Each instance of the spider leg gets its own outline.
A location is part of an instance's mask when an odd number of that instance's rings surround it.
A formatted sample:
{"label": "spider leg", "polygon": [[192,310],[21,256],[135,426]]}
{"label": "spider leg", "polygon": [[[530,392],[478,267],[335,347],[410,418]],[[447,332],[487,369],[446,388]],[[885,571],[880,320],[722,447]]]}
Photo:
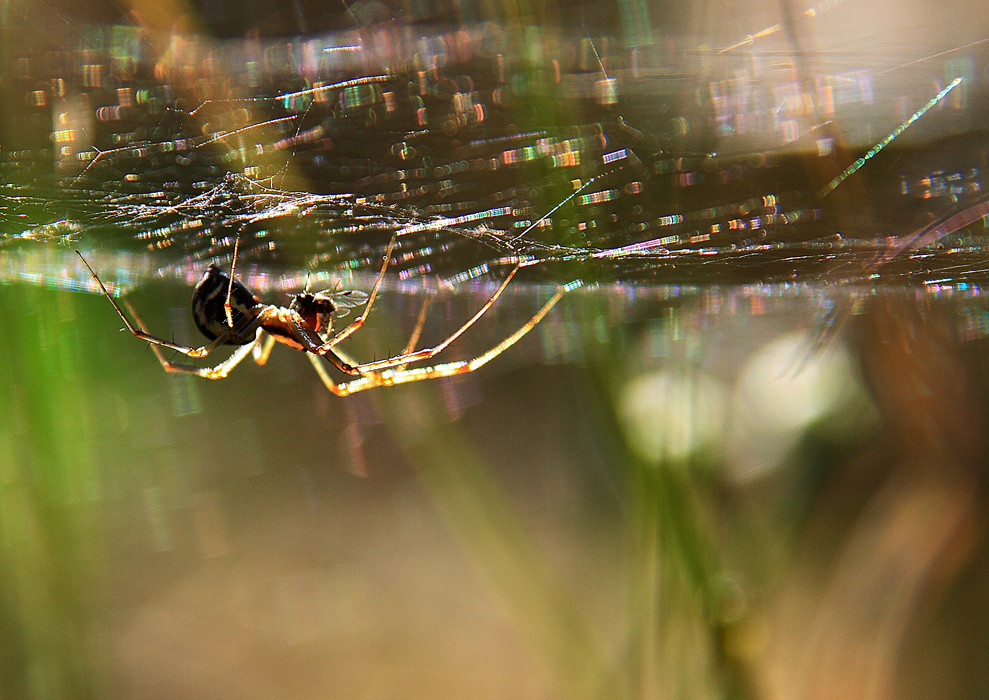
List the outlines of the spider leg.
{"label": "spider leg", "polygon": [[[151,343],[150,346],[162,366],[167,372],[186,373],[193,374],[209,379],[218,379],[225,378],[233,368],[237,366],[245,357],[253,351],[257,359],[263,333],[260,322],[266,317],[266,312],[262,312],[245,327],[245,334],[248,328],[254,326],[253,331],[255,335],[254,340],[238,347],[234,353],[224,361],[212,367],[205,367],[175,362],[165,357],[162,347],[167,347],[171,349],[170,345]],[[145,327],[143,321],[134,309],[128,304],[128,308],[133,315],[138,326],[142,331]],[[273,344],[274,340],[270,335],[267,340]],[[270,346],[267,351],[270,355]],[[265,354],[264,361],[268,360]]]}
{"label": "spider leg", "polygon": [[[359,364],[359,362],[340,348],[334,348],[333,353],[341,360],[349,366],[353,367]],[[311,359],[315,359],[319,357],[310,353],[306,353]]]}
{"label": "spider leg", "polygon": [[[437,345],[416,351],[407,351],[390,358],[364,363],[349,368],[340,368],[352,375],[363,375],[431,359],[457,339],[485,314],[495,303],[521,267],[517,264],[510,272],[492,295],[478,311],[459,328]],[[310,351],[318,354],[324,354],[324,348],[328,350],[336,341],[335,337],[329,341],[321,348]]]}
{"label": "spider leg", "polygon": [[347,355],[332,348],[324,340],[308,323],[297,314],[283,320],[282,329],[290,332],[292,338],[305,353],[322,356],[341,371],[353,375],[360,374],[355,368],[358,364]]}
{"label": "spider leg", "polygon": [[309,352],[304,353],[328,390],[339,396],[346,396],[348,392],[341,392],[340,387],[330,375],[326,368],[326,364],[321,360],[325,357],[331,358],[338,353],[340,359],[349,366],[356,366],[358,363],[341,350],[338,349],[323,356]]}
{"label": "spider leg", "polygon": [[326,368],[325,363],[321,362],[318,356],[310,353],[306,353],[307,357],[327,389],[338,396],[345,396],[351,392],[341,391],[341,385],[337,384],[330,375]]}
{"label": "spider leg", "polygon": [[168,372],[193,374],[208,379],[223,379],[244,359],[259,346],[262,332],[259,327],[254,341],[245,345],[239,346],[233,354],[221,363],[211,367],[204,367],[174,362],[166,358],[163,352],[159,346],[152,344],[151,347],[162,366]]}
{"label": "spider leg", "polygon": [[232,289],[235,278],[236,266],[239,250],[239,232],[235,238],[233,254],[226,297],[225,296],[224,308],[227,324],[229,328],[233,327],[232,307],[230,302],[232,293]]}
{"label": "spider leg", "polygon": [[193,358],[204,357],[228,340],[232,331],[228,331],[206,345],[195,348],[165,340],[149,333],[141,322],[132,306],[125,302],[128,309],[138,322],[132,322],[111,295],[102,281],[78,250],[76,252],[106,297],[110,302],[124,323],[128,331],[137,338],[148,342],[155,346],[161,346]]}
{"label": "spider leg", "polygon": [[566,290],[562,287],[554,295],[528,322],[488,351],[470,360],[452,362],[430,366],[407,369],[403,366],[377,371],[369,371],[359,378],[343,383],[336,383],[329,375],[323,363],[314,355],[309,355],[310,360],[328,390],[339,396],[344,396],[380,386],[389,386],[458,375],[474,371],[498,356],[517,342],[536,326],[562,297]]}
{"label": "spider leg", "polygon": [[[427,316],[427,313],[432,301],[432,296],[428,295],[424,298],[415,326],[402,354],[409,354],[413,352],[423,330]],[[404,369],[406,364],[398,365],[398,369]]]}
{"label": "spider leg", "polygon": [[[348,337],[361,328],[369,315],[380,288],[393,255],[397,237],[397,232],[392,237],[387,247],[380,270],[361,314],[351,323],[324,343],[320,352],[315,353],[322,355],[329,349]],[[310,352],[317,352],[311,349]]]}
{"label": "spider leg", "polygon": [[254,357],[255,363],[261,366],[267,363],[271,352],[276,342],[274,335],[268,335],[261,344],[254,344]]}

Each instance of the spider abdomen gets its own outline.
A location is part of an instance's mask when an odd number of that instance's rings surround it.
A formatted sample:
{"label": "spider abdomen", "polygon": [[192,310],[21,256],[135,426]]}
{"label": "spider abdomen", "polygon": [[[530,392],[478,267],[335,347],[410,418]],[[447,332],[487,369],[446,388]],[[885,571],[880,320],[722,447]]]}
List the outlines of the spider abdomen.
{"label": "spider abdomen", "polygon": [[331,299],[323,294],[316,294],[308,292],[304,292],[296,295],[290,305],[290,309],[298,313],[312,329],[319,333],[329,330],[336,307]]}
{"label": "spider abdomen", "polygon": [[192,310],[194,321],[198,329],[210,340],[218,338],[229,330],[225,308],[228,291],[230,289],[230,300],[234,332],[229,337],[225,344],[244,345],[255,341],[255,335],[252,331],[243,335],[235,331],[245,326],[247,320],[254,318],[261,301],[242,284],[235,280],[231,282],[230,277],[214,265],[210,265],[203,277],[194,290],[192,302]]}

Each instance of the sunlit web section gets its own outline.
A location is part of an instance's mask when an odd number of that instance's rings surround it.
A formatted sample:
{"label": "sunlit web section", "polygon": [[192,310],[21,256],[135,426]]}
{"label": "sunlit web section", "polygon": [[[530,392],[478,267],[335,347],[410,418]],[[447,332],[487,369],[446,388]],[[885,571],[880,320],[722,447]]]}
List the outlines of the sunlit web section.
{"label": "sunlit web section", "polygon": [[[44,189],[17,147],[0,151],[13,183],[0,202],[2,240],[80,241],[96,247],[143,249],[166,264],[229,258],[237,240],[244,260],[299,270],[373,268],[392,234],[399,238],[394,272],[402,277],[435,276],[455,281],[499,273],[521,261],[530,276],[605,279],[797,279],[838,269],[866,279],[907,241],[951,247],[972,243],[983,218],[985,145],[966,132],[980,113],[975,88],[986,45],[975,40],[920,48],[901,56],[798,50],[776,6],[744,11],[730,27],[721,23],[702,37],[661,30],[647,22],[621,40],[594,26],[573,33],[539,26],[524,35],[495,23],[415,28],[396,22],[318,36],[222,42],[173,32],[159,54],[138,28],[120,27],[53,60],[19,62],[16,103],[32,106],[21,117],[54,152],[41,150],[63,185]],[[803,32],[819,32],[823,42],[844,38],[823,33],[863,11],[862,4],[830,1],[792,7]],[[940,140],[929,157],[916,147],[934,134]],[[85,60],[78,73],[58,72]]]}

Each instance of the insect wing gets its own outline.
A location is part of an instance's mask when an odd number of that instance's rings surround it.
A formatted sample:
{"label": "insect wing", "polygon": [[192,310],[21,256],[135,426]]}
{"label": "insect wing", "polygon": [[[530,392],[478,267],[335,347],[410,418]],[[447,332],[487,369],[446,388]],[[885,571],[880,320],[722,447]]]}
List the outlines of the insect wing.
{"label": "insect wing", "polygon": [[364,292],[356,290],[337,290],[329,289],[317,293],[316,296],[326,298],[330,300],[335,308],[334,316],[338,318],[345,316],[349,313],[349,309],[360,306],[366,303],[369,295]]}

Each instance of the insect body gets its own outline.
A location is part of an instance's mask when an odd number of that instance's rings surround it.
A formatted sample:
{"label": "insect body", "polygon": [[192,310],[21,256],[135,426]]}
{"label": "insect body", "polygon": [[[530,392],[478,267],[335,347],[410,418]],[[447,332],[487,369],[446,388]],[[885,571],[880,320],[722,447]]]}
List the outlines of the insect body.
{"label": "insect body", "polygon": [[[431,347],[415,350],[414,345],[426,315],[421,313],[419,324],[403,353],[385,359],[362,363],[350,359],[336,347],[362,327],[370,312],[388,267],[394,247],[394,238],[388,247],[379,273],[369,294],[353,291],[303,292],[296,294],[288,307],[265,304],[243,284],[211,264],[193,291],[192,310],[195,325],[210,342],[200,347],[185,346],[152,335],[128,302],[124,302],[134,321],[127,316],[81,253],[77,254],[131,333],[137,338],[148,342],[166,371],[189,373],[212,379],[223,378],[250,353],[258,364],[265,364],[275,341],[306,353],[323,382],[330,391],[341,396],[372,388],[455,375],[473,371],[501,354],[537,325],[562,296],[564,289],[560,290],[524,325],[485,353],[471,359],[426,366],[408,366],[429,360],[452,343],[492,307],[519,269],[517,265],[476,313],[443,341]],[[165,357],[164,348],[192,358],[203,358],[222,345],[239,346],[226,360],[214,366],[203,367],[173,361]],[[356,319],[339,331],[333,333],[333,320],[344,315],[349,308],[362,304],[365,308]],[[339,383],[331,377],[321,357],[351,378]]]}

